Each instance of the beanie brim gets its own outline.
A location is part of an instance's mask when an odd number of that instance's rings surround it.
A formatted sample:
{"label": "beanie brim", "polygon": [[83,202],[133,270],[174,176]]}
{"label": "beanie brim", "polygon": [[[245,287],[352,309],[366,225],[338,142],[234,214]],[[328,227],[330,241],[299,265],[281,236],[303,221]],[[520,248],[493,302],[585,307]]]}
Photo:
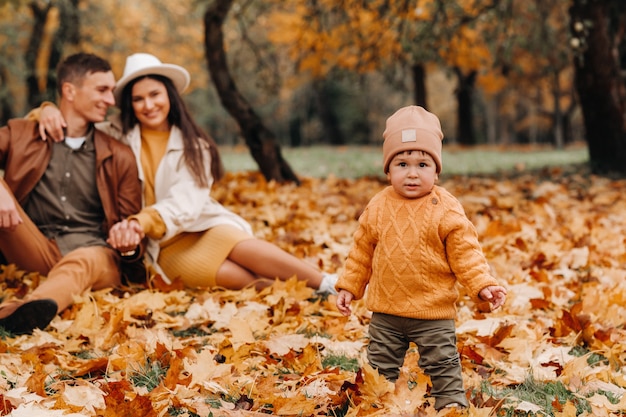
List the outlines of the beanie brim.
{"label": "beanie brim", "polygon": [[402,131],[409,129],[404,129],[394,132],[388,133],[383,144],[383,154],[385,158],[383,162],[383,167],[385,174],[388,173],[390,162],[397,154],[407,151],[422,151],[428,153],[433,159],[436,165],[436,170],[439,175],[442,169],[442,161],[441,157],[442,149],[442,142],[439,136],[429,130],[423,129],[413,129],[420,140],[408,142],[402,142]]}
{"label": "beanie brim", "polygon": [[441,173],[442,167],[442,156],[441,158],[443,134],[438,117],[422,107],[413,105],[401,108],[388,118],[386,122],[386,128],[383,134],[383,169],[387,175],[391,161],[398,153],[413,150],[426,152],[432,157],[436,165],[437,174]]}

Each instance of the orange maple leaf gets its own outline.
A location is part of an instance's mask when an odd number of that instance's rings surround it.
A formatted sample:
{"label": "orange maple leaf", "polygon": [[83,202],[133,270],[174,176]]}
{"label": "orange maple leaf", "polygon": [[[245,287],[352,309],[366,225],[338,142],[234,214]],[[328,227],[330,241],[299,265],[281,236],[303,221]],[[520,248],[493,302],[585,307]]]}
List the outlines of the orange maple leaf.
{"label": "orange maple leaf", "polygon": [[132,392],[132,388],[127,380],[118,382],[111,382],[105,385],[102,389],[108,394],[104,397],[106,408],[98,411],[98,417],[135,417],[139,416],[146,417],[158,417],[158,413],[154,409],[151,401],[149,397],[140,395],[134,395],[127,397],[127,393]]}

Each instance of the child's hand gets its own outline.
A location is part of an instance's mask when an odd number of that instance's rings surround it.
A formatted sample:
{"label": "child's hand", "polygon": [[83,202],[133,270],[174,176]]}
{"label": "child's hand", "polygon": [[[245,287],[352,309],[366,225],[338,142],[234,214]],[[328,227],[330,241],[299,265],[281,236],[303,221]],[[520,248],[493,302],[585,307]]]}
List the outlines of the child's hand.
{"label": "child's hand", "polygon": [[479,294],[479,297],[483,300],[489,301],[492,307],[492,311],[500,307],[504,304],[506,297],[507,292],[505,288],[501,286],[489,286],[482,289]]}
{"label": "child's hand", "polygon": [[338,294],[336,303],[337,307],[341,313],[345,316],[350,316],[351,312],[350,304],[354,297],[353,294],[346,290],[341,289]]}

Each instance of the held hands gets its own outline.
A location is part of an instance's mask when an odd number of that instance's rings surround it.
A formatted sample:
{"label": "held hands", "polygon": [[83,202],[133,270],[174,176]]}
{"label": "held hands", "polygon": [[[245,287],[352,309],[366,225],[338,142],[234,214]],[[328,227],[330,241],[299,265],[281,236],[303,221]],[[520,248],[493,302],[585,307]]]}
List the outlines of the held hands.
{"label": "held hands", "polygon": [[501,286],[489,286],[482,289],[479,293],[479,297],[483,300],[487,301],[491,304],[492,310],[495,310],[503,305],[505,301],[507,292],[505,288]]}
{"label": "held hands", "polygon": [[113,225],[109,232],[109,236],[107,242],[110,246],[122,253],[131,252],[137,248],[145,235],[139,222],[135,220],[127,220],[125,219]]}
{"label": "held hands", "polygon": [[350,316],[351,312],[350,304],[354,297],[354,295],[348,291],[343,289],[339,291],[336,302],[337,307],[341,313],[345,316]]}
{"label": "held hands", "polygon": [[59,142],[63,141],[65,135],[64,130],[67,126],[67,125],[59,109],[52,104],[41,106],[39,118],[39,131],[41,138],[45,141],[49,137],[55,142]]}

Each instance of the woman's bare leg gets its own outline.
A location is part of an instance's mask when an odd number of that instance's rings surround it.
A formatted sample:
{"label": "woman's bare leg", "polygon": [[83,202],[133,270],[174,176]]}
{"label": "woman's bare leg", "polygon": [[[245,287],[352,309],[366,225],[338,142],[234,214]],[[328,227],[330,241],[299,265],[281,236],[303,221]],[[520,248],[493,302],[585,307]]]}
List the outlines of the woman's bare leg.
{"label": "woman's bare leg", "polygon": [[261,279],[250,271],[233,262],[228,259],[226,259],[218,269],[215,278],[216,286],[231,289],[241,289],[253,285],[255,288],[260,289],[273,283],[263,279]]}
{"label": "woman's bare leg", "polygon": [[[265,278],[271,280],[277,279],[286,280],[294,276],[299,280],[306,281],[308,287],[318,289],[323,279],[322,272],[298,258],[284,251],[277,246],[269,242],[259,239],[249,239],[237,243],[229,255],[227,260],[232,262],[244,269],[257,278]],[[218,285],[224,285],[220,283],[221,268],[218,272],[217,281]],[[230,288],[229,284],[225,286]]]}

